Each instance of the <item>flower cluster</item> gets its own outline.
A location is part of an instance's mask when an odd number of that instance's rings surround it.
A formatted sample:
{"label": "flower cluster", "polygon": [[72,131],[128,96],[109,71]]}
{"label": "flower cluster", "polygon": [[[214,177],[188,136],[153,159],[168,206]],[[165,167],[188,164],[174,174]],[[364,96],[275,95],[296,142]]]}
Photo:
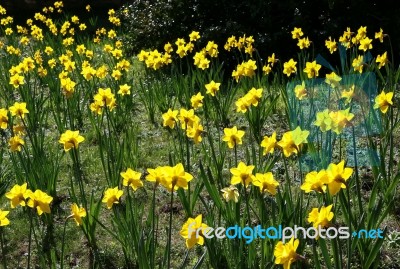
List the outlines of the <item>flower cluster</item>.
{"label": "flower cluster", "polygon": [[10,191],[6,193],[6,196],[9,200],[10,198],[11,208],[17,207],[18,205],[23,206],[27,206],[32,208],[36,210],[38,215],[42,215],[44,213],[51,213],[50,206],[51,201],[52,202],[53,198],[41,190],[37,190],[33,191],[27,188],[27,183],[25,183],[21,185],[16,184],[12,187]]}

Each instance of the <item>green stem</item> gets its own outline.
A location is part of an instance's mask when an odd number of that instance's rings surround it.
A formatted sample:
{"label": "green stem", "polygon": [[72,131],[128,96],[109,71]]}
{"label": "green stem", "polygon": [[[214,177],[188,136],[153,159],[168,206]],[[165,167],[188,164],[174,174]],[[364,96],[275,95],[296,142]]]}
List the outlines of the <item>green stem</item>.
{"label": "green stem", "polygon": [[[189,173],[190,173],[190,158],[189,143],[189,139],[187,135],[188,124],[186,124],[185,129],[186,148],[186,152],[187,168],[186,168]],[[190,211],[189,214],[190,215],[192,214],[192,210],[190,202],[190,182],[188,182],[188,203]]]}
{"label": "green stem", "polygon": [[4,247],[4,229],[2,228],[0,229],[1,237],[1,247],[2,253],[1,251],[2,255],[3,259],[2,258],[3,262],[3,265],[4,269],[8,268],[7,267],[6,260],[6,249]]}
{"label": "green stem", "polygon": [[156,188],[158,184],[157,182],[154,186],[153,190],[152,205],[152,231],[153,235],[152,240],[153,246],[151,264],[151,268],[155,268],[154,265],[156,251],[156,239],[157,233],[155,233],[155,196]]}
{"label": "green stem", "polygon": [[65,236],[67,223],[69,218],[67,218],[64,223],[63,233],[62,242],[61,258],[61,262],[60,267],[61,269],[65,268],[63,267],[64,265],[64,257],[65,241]]}
{"label": "green stem", "polygon": [[170,209],[169,226],[168,234],[167,251],[167,268],[170,268],[170,256],[171,246],[172,228],[172,222],[173,204],[173,192],[174,186],[173,184],[171,192]]}
{"label": "green stem", "polygon": [[237,153],[237,147],[236,142],[234,146],[235,161],[235,166],[237,167],[238,166]]}
{"label": "green stem", "polygon": [[353,125],[352,129],[353,133],[353,151],[354,159],[355,171],[356,183],[358,203],[359,211],[360,213],[363,212],[362,202],[360,185],[359,178],[358,170],[357,155],[356,149],[355,134],[355,130]]}
{"label": "green stem", "polygon": [[250,213],[249,204],[249,197],[248,197],[246,185],[244,185],[244,191],[246,206],[247,217],[248,221],[248,225],[252,224],[251,223]]}
{"label": "green stem", "polygon": [[28,214],[29,214],[29,224],[30,224],[28,244],[28,256],[27,267],[28,269],[30,268],[31,252],[32,235],[33,227],[32,219],[32,215],[30,211]]}

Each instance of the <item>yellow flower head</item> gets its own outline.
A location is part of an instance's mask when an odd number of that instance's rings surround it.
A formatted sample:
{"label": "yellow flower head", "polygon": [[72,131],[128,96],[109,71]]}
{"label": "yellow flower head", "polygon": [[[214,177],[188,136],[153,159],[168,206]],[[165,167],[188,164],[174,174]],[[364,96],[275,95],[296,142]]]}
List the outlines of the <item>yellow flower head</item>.
{"label": "yellow flower head", "polygon": [[187,136],[192,139],[193,139],[194,143],[197,144],[201,142],[202,140],[201,134],[202,135],[204,130],[202,125],[197,121],[195,121],[192,126],[189,126],[187,130]]}
{"label": "yellow flower head", "polygon": [[314,125],[320,127],[320,129],[323,133],[332,129],[332,120],[330,116],[329,115],[329,109],[325,109],[325,110],[316,114],[317,119],[316,120],[314,123]]}
{"label": "yellow flower head", "polygon": [[102,89],[104,88],[100,88],[99,87],[98,92],[94,97],[94,102],[98,104],[102,107],[103,107],[107,106],[110,110],[111,111],[115,108],[116,104],[116,102],[115,97],[110,88]]}
{"label": "yellow flower head", "polygon": [[301,28],[298,28],[294,27],[294,30],[290,33],[292,33],[292,38],[294,39],[298,39],[304,35]]}
{"label": "yellow flower head", "polygon": [[215,41],[209,41],[206,46],[205,51],[206,49],[207,54],[214,58],[218,56],[218,45],[213,42]]}
{"label": "yellow flower head", "polygon": [[199,32],[194,31],[193,30],[191,34],[189,34],[190,41],[196,41],[201,38],[200,37],[200,36]]}
{"label": "yellow flower head", "polygon": [[352,176],[353,170],[352,168],[344,167],[344,160],[337,164],[331,163],[328,167],[326,171],[328,176],[328,189],[330,194],[332,195],[336,195],[342,188],[346,188],[346,184],[347,180]]}
{"label": "yellow flower head", "polygon": [[383,32],[382,28],[380,28],[380,31],[375,33],[375,39],[379,39],[380,42],[383,43],[384,36],[386,36]]}
{"label": "yellow flower head", "polygon": [[10,222],[8,218],[6,217],[9,213],[9,211],[6,211],[0,210],[0,226],[6,226],[10,224]]}
{"label": "yellow flower head", "polygon": [[21,151],[22,150],[22,146],[25,144],[23,139],[17,135],[15,135],[9,139],[9,146],[11,151],[13,152],[17,151]]}
{"label": "yellow flower head", "polygon": [[162,114],[163,122],[163,126],[165,127],[167,126],[172,129],[175,127],[175,124],[178,120],[177,116],[178,114],[178,110],[173,110],[169,109],[166,113]]}
{"label": "yellow flower head", "polygon": [[304,80],[303,82],[302,80],[302,84],[298,85],[296,85],[294,89],[295,95],[297,99],[302,100],[306,98],[308,94],[307,91],[305,84]]}
{"label": "yellow flower head", "polygon": [[275,66],[273,65],[278,62],[278,59],[276,59],[275,54],[274,52],[271,56],[268,56],[267,61],[271,66],[271,67]]}
{"label": "yellow flower head", "polygon": [[296,261],[299,257],[299,256],[296,252],[297,249],[299,245],[299,240],[292,237],[290,241],[286,243],[286,244],[281,241],[279,241],[275,247],[274,252],[275,260],[275,264],[282,264],[284,269],[290,269],[291,264]]}
{"label": "yellow flower head", "polygon": [[340,134],[343,130],[346,127],[350,126],[351,122],[350,121],[354,118],[354,114],[350,113],[350,108],[346,109],[347,110],[332,111],[328,114],[331,119],[332,124],[331,127],[332,129],[335,133]]}
{"label": "yellow flower head", "polygon": [[192,96],[191,99],[191,106],[195,109],[197,109],[203,106],[203,101],[204,97],[199,91],[197,94]]}
{"label": "yellow flower head", "polygon": [[119,86],[118,94],[122,95],[122,96],[126,95],[130,95],[131,91],[130,90],[131,88],[132,87],[126,84],[122,85]]}
{"label": "yellow flower head", "polygon": [[179,112],[178,118],[181,124],[181,128],[185,130],[186,129],[193,126],[194,123],[199,121],[199,118],[194,114],[194,110],[193,109],[187,110],[183,108],[181,108]]}
{"label": "yellow flower head", "polygon": [[352,99],[355,95],[355,85],[353,85],[347,90],[344,89],[341,94],[341,98],[345,98],[345,103],[348,104],[352,101]]}
{"label": "yellow flower head", "polygon": [[42,215],[44,213],[51,213],[50,208],[50,204],[54,198],[43,192],[41,190],[37,190],[34,192],[28,191],[27,195],[29,199],[27,203],[27,206],[37,210],[38,215]]}
{"label": "yellow flower head", "polygon": [[297,62],[292,59],[288,60],[290,61],[284,63],[283,75],[284,74],[285,74],[289,77],[291,74],[295,74],[297,72],[297,68],[296,66]]}
{"label": "yellow flower head", "polygon": [[217,83],[212,80],[211,82],[205,85],[206,91],[207,89],[206,93],[212,95],[210,96],[215,96],[216,92],[219,91],[219,90],[221,83]]}
{"label": "yellow flower head", "polygon": [[326,185],[324,185],[328,183],[328,176],[325,170],[318,171],[320,172],[314,171],[310,172],[306,175],[304,183],[301,186],[301,190],[305,191],[307,193],[314,191],[321,193],[324,193],[326,190]]}
{"label": "yellow flower head", "polygon": [[242,144],[242,137],[244,136],[245,132],[241,130],[237,130],[237,127],[235,126],[231,128],[224,128],[224,132],[223,141],[227,142],[229,148],[233,148],[238,145]]}
{"label": "yellow flower head", "polygon": [[26,205],[26,200],[28,192],[27,185],[27,183],[20,185],[17,184],[13,186],[13,188],[8,192],[7,192],[5,196],[9,199],[10,199],[11,204],[11,208],[14,208],[19,205],[24,206]]}
{"label": "yellow flower head", "polygon": [[298,126],[295,130],[286,132],[283,136],[281,140],[276,144],[282,148],[283,152],[286,157],[290,157],[293,154],[298,154],[300,151],[302,145],[306,143],[307,143],[307,138],[309,134],[309,131],[305,130],[304,131]]}
{"label": "yellow flower head", "polygon": [[364,59],[362,55],[357,56],[359,57],[353,59],[352,65],[354,69],[354,71],[356,71],[360,73],[360,75],[363,71],[363,67],[364,65],[363,63]]}
{"label": "yellow flower head", "polygon": [[4,130],[7,128],[8,124],[8,113],[7,109],[1,108],[0,109],[0,128]]}
{"label": "yellow flower head", "polygon": [[303,71],[307,74],[308,78],[314,78],[318,76],[319,75],[319,71],[321,67],[321,65],[317,64],[316,61],[312,61],[314,62],[308,62],[307,61],[306,66]]}
{"label": "yellow flower head", "polygon": [[378,66],[379,70],[380,69],[384,66],[389,62],[387,56],[387,52],[385,52],[381,55],[378,55],[376,59],[376,63],[380,64]]}
{"label": "yellow flower head", "polygon": [[329,39],[325,41],[325,46],[326,46],[332,55],[337,49],[337,43],[334,39],[332,42],[331,37],[329,37]]}
{"label": "yellow flower head", "polygon": [[63,144],[64,145],[64,149],[66,152],[73,148],[77,149],[79,144],[85,140],[84,137],[79,135],[79,131],[74,131],[68,130],[62,134],[60,138],[59,143]]}
{"label": "yellow flower head", "polygon": [[165,180],[166,172],[165,174],[166,168],[164,167],[158,167],[154,169],[147,168],[148,175],[146,176],[146,180],[151,182],[155,182],[157,184],[164,184]]}
{"label": "yellow flower head", "polygon": [[62,90],[64,95],[68,98],[72,97],[74,92],[75,92],[75,87],[76,83],[69,78],[70,77],[60,78],[61,88]]}
{"label": "yellow flower head", "polygon": [[240,183],[246,186],[247,187],[251,183],[254,181],[255,177],[252,173],[252,172],[255,167],[254,165],[249,165],[248,167],[245,163],[241,162],[240,162],[236,168],[231,168],[230,171],[232,175],[231,181],[231,185],[235,185]]}
{"label": "yellow flower head", "polygon": [[165,44],[164,47],[164,51],[167,53],[172,53],[173,52],[173,48],[171,44],[169,42]]}
{"label": "yellow flower head", "polygon": [[24,77],[18,74],[16,74],[10,77],[10,82],[8,83],[14,87],[14,88],[18,88],[21,85],[25,84]]}
{"label": "yellow flower head", "polygon": [[364,38],[360,40],[359,50],[363,50],[364,52],[368,50],[368,49],[372,49],[372,39],[371,39],[367,37]]}
{"label": "yellow flower head", "polygon": [[224,188],[221,190],[223,198],[224,198],[226,202],[233,201],[236,203],[239,201],[239,194],[238,190],[235,186],[231,185],[231,186]]}
{"label": "yellow flower head", "polygon": [[118,189],[118,186],[114,188],[109,188],[104,192],[104,196],[102,200],[102,202],[107,204],[107,208],[110,209],[112,208],[113,204],[118,204],[119,202],[120,197],[123,195],[123,191]]}
{"label": "yellow flower head", "polygon": [[297,44],[300,49],[304,49],[309,47],[311,43],[308,37],[306,37],[304,38],[298,39],[298,43]]}
{"label": "yellow flower head", "polygon": [[190,249],[197,244],[202,245],[204,244],[204,239],[203,232],[205,232],[208,227],[206,224],[202,223],[202,216],[201,214],[194,218],[190,218],[184,223],[180,232],[180,235],[185,239],[187,248]]}
{"label": "yellow flower head", "polygon": [[180,187],[184,189],[188,189],[188,182],[192,180],[193,176],[185,171],[182,163],[179,163],[173,167],[164,167],[165,175],[165,181],[161,182],[169,191],[178,190]]}
{"label": "yellow flower head", "polygon": [[120,175],[121,175],[123,179],[123,183],[122,184],[127,187],[131,186],[134,191],[136,191],[138,188],[143,187],[143,183],[141,180],[141,173],[135,171],[130,168],[128,168],[125,172],[121,172]]}
{"label": "yellow flower head", "polygon": [[277,141],[276,138],[276,132],[274,132],[270,137],[266,136],[264,136],[262,143],[261,141],[261,146],[263,149],[263,155],[265,155],[268,153],[272,154],[273,153],[276,146]]}
{"label": "yellow flower head", "polygon": [[252,185],[259,187],[261,193],[267,193],[267,192],[272,195],[275,195],[277,191],[276,189],[279,185],[279,183],[275,180],[273,174],[270,172],[268,172],[263,174],[259,173],[256,173],[255,177],[252,183],[254,184]]}
{"label": "yellow flower head", "polygon": [[270,72],[271,74],[272,68],[270,64],[266,65],[264,65],[262,69],[262,70],[264,74],[264,75],[268,75]]}
{"label": "yellow flower head", "polygon": [[82,219],[84,216],[85,218],[87,214],[85,209],[84,207],[80,207],[75,203],[71,205],[71,217],[73,217],[77,225],[77,226],[82,225]]}
{"label": "yellow flower head", "polygon": [[249,99],[247,98],[248,96],[246,95],[238,99],[235,103],[235,104],[237,108],[236,112],[246,113],[251,104]]}
{"label": "yellow flower head", "polygon": [[323,228],[327,227],[330,225],[330,221],[334,218],[334,214],[331,210],[333,205],[326,206],[328,207],[323,206],[320,210],[317,208],[313,208],[311,212],[309,214],[308,219],[307,219],[309,223],[312,223],[314,228],[318,228],[320,225],[322,229]]}
{"label": "yellow flower head", "polygon": [[374,109],[380,109],[383,114],[387,113],[389,106],[393,105],[393,100],[392,102],[393,94],[395,93],[391,92],[385,93],[385,91],[383,89],[382,91],[375,99]]}
{"label": "yellow flower head", "polygon": [[257,89],[253,87],[246,95],[246,98],[250,104],[256,107],[257,107],[260,100],[261,100],[262,96],[263,89],[261,88]]}
{"label": "yellow flower head", "polygon": [[27,115],[29,112],[26,108],[26,103],[24,102],[21,103],[15,102],[14,105],[9,108],[9,110],[12,116],[17,116],[23,119],[24,119],[26,113]]}

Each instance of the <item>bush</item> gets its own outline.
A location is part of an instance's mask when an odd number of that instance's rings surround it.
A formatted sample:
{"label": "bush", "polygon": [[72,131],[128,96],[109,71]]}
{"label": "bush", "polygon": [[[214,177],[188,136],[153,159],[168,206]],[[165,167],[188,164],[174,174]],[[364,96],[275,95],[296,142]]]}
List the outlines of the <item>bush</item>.
{"label": "bush", "polygon": [[[397,8],[388,8],[390,3],[375,0],[361,1],[328,0],[282,1],[275,0],[267,1],[253,1],[225,0],[219,1],[159,0],[154,2],[146,0],[135,0],[126,5],[128,12],[124,19],[123,26],[127,34],[127,41],[132,52],[136,53],[142,49],[160,49],[164,43],[187,35],[193,30],[199,30],[204,40],[213,40],[222,46],[230,35],[253,35],[256,42],[256,47],[265,58],[265,54],[274,52],[282,58],[288,58],[292,56],[296,43],[290,40],[290,32],[295,26],[302,27],[306,34],[316,45],[323,46],[326,33],[330,33],[336,40],[348,26],[354,31],[362,25],[368,25],[368,34],[373,38],[373,33],[379,31],[378,25],[391,36],[395,58],[399,57],[400,36],[396,30],[400,27],[400,21],[396,19]],[[321,51],[320,47],[314,48]]]}

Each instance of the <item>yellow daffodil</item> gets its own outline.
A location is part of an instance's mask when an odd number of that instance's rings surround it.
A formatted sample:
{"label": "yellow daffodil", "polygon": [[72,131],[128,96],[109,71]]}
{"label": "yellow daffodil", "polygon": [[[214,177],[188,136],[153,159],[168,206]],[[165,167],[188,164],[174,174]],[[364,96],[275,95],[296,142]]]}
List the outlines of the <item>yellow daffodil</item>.
{"label": "yellow daffodil", "polygon": [[202,216],[201,214],[194,218],[188,218],[188,219],[183,225],[181,229],[180,234],[185,240],[187,249],[190,249],[196,245],[196,244],[203,245],[204,243],[204,238],[203,233],[208,227],[206,224],[202,223]]}
{"label": "yellow daffodil", "polygon": [[303,82],[302,80],[302,84],[296,85],[294,89],[294,92],[297,99],[302,100],[306,98],[308,94],[305,84],[304,80]]}
{"label": "yellow daffodil", "polygon": [[132,187],[132,188],[135,192],[138,188],[143,187],[143,183],[141,180],[141,173],[133,170],[130,168],[128,168],[125,172],[121,172],[120,174],[123,179],[123,186],[130,187],[128,186]]}
{"label": "yellow daffodil", "polygon": [[292,38],[294,39],[298,39],[303,36],[303,33],[301,28],[298,28],[294,27],[294,30],[290,33],[292,33]]}
{"label": "yellow daffodil", "polygon": [[122,95],[122,96],[126,95],[130,95],[131,91],[130,90],[131,88],[132,87],[126,84],[122,85],[119,86],[118,94]]}
{"label": "yellow daffodil", "polygon": [[385,52],[381,55],[378,55],[376,59],[376,63],[378,63],[378,68],[380,69],[384,66],[389,62],[387,56],[387,52]]}
{"label": "yellow daffodil", "polygon": [[316,171],[312,171],[308,173],[305,177],[305,181],[304,182],[301,186],[301,190],[305,191],[307,193],[314,191],[321,193],[325,193],[327,186],[325,185],[329,182],[328,180],[328,176],[325,170],[322,170],[318,172]]}
{"label": "yellow daffodil", "polygon": [[272,154],[273,153],[277,143],[276,136],[276,132],[274,132],[270,137],[266,136],[264,136],[262,142],[261,141],[261,146],[263,149],[263,155],[265,155],[268,153]]}
{"label": "yellow daffodil", "polygon": [[221,188],[222,195],[226,202],[233,201],[236,203],[239,201],[239,193],[237,188],[233,185],[230,186],[222,189]]}
{"label": "yellow daffodil", "polygon": [[197,94],[192,96],[191,99],[191,106],[195,109],[197,109],[203,106],[203,101],[204,97],[199,91]]}
{"label": "yellow daffodil", "polygon": [[85,140],[83,136],[79,135],[79,131],[75,131],[67,130],[61,136],[58,142],[64,145],[64,149],[66,152],[73,148],[77,149],[80,143],[84,141]]}
{"label": "yellow daffodil", "polygon": [[319,71],[321,67],[321,65],[317,64],[316,61],[312,61],[314,62],[306,62],[306,66],[303,71],[306,73],[308,78],[314,78],[318,76],[319,75]]}
{"label": "yellow daffodil", "polygon": [[26,108],[26,103],[24,102],[21,103],[15,102],[14,105],[9,108],[9,110],[12,116],[17,116],[21,118],[22,119],[24,119],[26,113],[27,115],[29,112]]}
{"label": "yellow daffodil", "polygon": [[287,75],[288,77],[292,74],[295,74],[297,71],[296,64],[298,63],[292,59],[288,60],[290,61],[284,63],[283,74]]}
{"label": "yellow daffodil", "polygon": [[192,180],[193,176],[185,171],[182,163],[179,163],[173,167],[164,167],[165,175],[165,181],[161,183],[170,191],[174,190],[178,190],[179,188],[188,189],[188,182]]}
{"label": "yellow daffodil", "polygon": [[259,173],[256,173],[255,177],[252,183],[255,186],[259,187],[261,193],[268,193],[272,195],[275,195],[277,191],[276,189],[279,185],[279,184],[275,179],[272,173],[273,172],[268,172],[263,174]]}
{"label": "yellow daffodil", "polygon": [[113,204],[118,204],[119,202],[120,197],[123,195],[123,191],[121,190],[119,190],[118,186],[114,188],[109,188],[104,192],[104,196],[102,200],[102,202],[107,204],[107,208],[110,209],[112,208]]}
{"label": "yellow daffodil", "polygon": [[290,269],[291,264],[300,258],[296,251],[299,245],[299,240],[292,237],[290,241],[286,243],[286,244],[281,241],[278,242],[274,248],[275,264],[282,264],[284,269]]}
{"label": "yellow daffodil", "polygon": [[9,146],[11,151],[13,152],[18,151],[20,152],[22,150],[22,146],[26,145],[25,144],[24,140],[20,137],[17,134],[9,139]]}
{"label": "yellow daffodil", "polygon": [[309,131],[305,130],[304,131],[298,126],[295,130],[286,132],[283,136],[281,140],[276,144],[281,147],[285,156],[289,157],[293,154],[298,154],[300,151],[302,145],[306,143],[307,143],[307,138],[309,134]]}
{"label": "yellow daffodil", "polygon": [[82,225],[83,221],[82,222],[82,218],[86,217],[87,214],[85,209],[84,207],[80,207],[75,203],[71,205],[71,218],[72,216],[75,222],[76,222],[77,226]]}
{"label": "yellow daffodil", "polygon": [[162,114],[163,122],[163,126],[165,127],[167,126],[172,129],[174,128],[176,123],[178,120],[177,116],[179,112],[177,111],[179,110],[173,110],[169,109],[166,113]]}
{"label": "yellow daffodil", "polygon": [[316,120],[314,123],[314,125],[320,127],[320,129],[323,133],[332,129],[332,120],[330,116],[329,115],[329,109],[325,109],[325,110],[316,114]]}
{"label": "yellow daffodil", "polygon": [[353,59],[352,65],[354,69],[354,71],[356,71],[360,73],[360,75],[363,71],[364,61],[364,59],[362,55],[357,56],[359,57]]}
{"label": "yellow daffodil", "polygon": [[224,128],[224,132],[223,141],[227,142],[229,148],[233,148],[238,145],[242,144],[242,137],[244,136],[245,132],[241,130],[237,130],[237,127],[235,126],[231,128]]}
{"label": "yellow daffodil", "polygon": [[205,85],[206,91],[207,89],[206,93],[212,95],[210,96],[215,96],[215,95],[219,90],[221,83],[217,83],[212,80],[211,82]]}
{"label": "yellow daffodil", "polygon": [[25,184],[19,185],[17,184],[13,186],[9,192],[7,192],[5,196],[9,199],[10,199],[11,207],[12,208],[14,208],[19,205],[24,206],[26,205],[26,199],[28,198],[27,194],[28,195],[27,183],[23,183]]}
{"label": "yellow daffodil", "polygon": [[330,221],[332,220],[334,216],[334,212],[331,212],[333,205],[326,206],[328,207],[323,206],[320,210],[317,208],[313,208],[311,212],[309,213],[307,221],[310,223],[312,223],[314,228],[319,228],[319,226],[322,228],[328,227],[330,225]]}
{"label": "yellow daffodil", "polygon": [[9,215],[9,211],[6,211],[0,210],[0,226],[6,226],[10,224],[10,222],[8,218],[7,217],[8,213]]}
{"label": "yellow daffodil", "polygon": [[325,45],[328,49],[331,54],[333,54],[337,49],[337,43],[336,41],[331,39],[331,37],[329,37],[329,39],[325,41]]}
{"label": "yellow daffodil", "polygon": [[393,100],[392,102],[393,94],[395,93],[391,92],[385,93],[384,89],[375,99],[374,109],[380,109],[383,114],[387,113],[389,106],[393,105]]}
{"label": "yellow daffodil", "polygon": [[0,128],[4,130],[7,128],[8,124],[8,113],[7,109],[1,108],[0,109]]}
{"label": "yellow daffodil", "polygon": [[245,185],[246,188],[251,183],[254,181],[255,177],[252,173],[252,172],[255,167],[254,165],[249,165],[248,167],[245,163],[241,162],[240,162],[236,168],[231,168],[230,171],[232,175],[231,181],[231,185],[235,185],[240,183],[244,185]]}
{"label": "yellow daffodil", "polygon": [[38,215],[42,215],[44,213],[51,213],[50,208],[50,203],[52,202],[53,198],[44,192],[40,190],[37,190],[34,192],[29,191],[27,195],[29,199],[27,203],[27,206],[37,210]]}
{"label": "yellow daffodil", "polygon": [[336,195],[342,188],[346,188],[346,184],[347,180],[352,176],[353,170],[352,168],[344,167],[344,160],[337,164],[331,163],[326,170],[328,178],[328,184],[327,182],[329,193],[332,195]]}

